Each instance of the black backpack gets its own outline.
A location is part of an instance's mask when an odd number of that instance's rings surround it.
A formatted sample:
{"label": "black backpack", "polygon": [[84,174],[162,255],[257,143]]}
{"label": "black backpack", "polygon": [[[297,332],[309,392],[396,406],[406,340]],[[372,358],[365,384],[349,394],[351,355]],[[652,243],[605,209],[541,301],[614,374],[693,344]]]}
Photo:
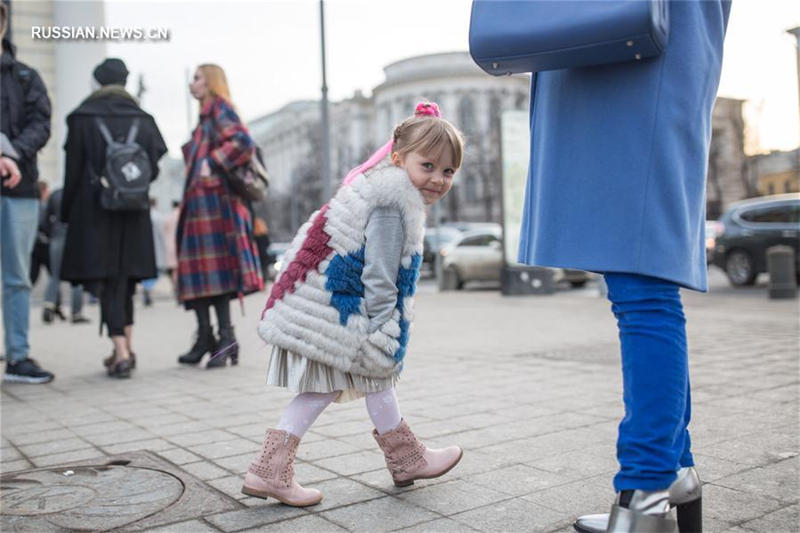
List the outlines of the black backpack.
{"label": "black backpack", "polygon": [[113,211],[132,211],[147,210],[149,206],[149,186],[153,175],[149,157],[143,148],[135,142],[138,131],[138,118],[134,120],[128,132],[126,140],[122,142],[115,141],[105,123],[100,117],[96,117],[95,121],[106,143],[106,161],[102,176],[97,180],[101,188],[100,200],[101,206],[105,209]]}

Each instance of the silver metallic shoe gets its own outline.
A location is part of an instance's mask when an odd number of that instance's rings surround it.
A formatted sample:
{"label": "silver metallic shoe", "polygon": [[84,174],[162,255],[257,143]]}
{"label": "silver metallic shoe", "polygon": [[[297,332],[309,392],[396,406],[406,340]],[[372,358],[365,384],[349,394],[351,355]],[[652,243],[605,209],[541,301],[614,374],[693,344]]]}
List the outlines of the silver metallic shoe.
{"label": "silver metallic shoe", "polygon": [[[669,505],[676,507],[678,527],[679,533],[702,533],[702,502],[701,498],[702,492],[701,482],[694,467],[686,467],[679,470],[675,481],[669,486]],[[607,531],[609,520],[609,513],[580,516],[573,525],[575,530],[581,533],[603,533]]]}

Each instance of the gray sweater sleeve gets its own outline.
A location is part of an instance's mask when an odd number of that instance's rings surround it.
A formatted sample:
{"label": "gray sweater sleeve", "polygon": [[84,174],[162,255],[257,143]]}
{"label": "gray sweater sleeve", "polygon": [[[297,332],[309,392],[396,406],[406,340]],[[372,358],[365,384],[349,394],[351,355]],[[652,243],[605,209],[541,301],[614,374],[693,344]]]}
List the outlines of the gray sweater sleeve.
{"label": "gray sweater sleeve", "polygon": [[405,238],[401,212],[397,209],[389,208],[377,208],[371,213],[366,229],[365,264],[361,279],[365,288],[366,309],[370,320],[369,333],[373,332],[390,319],[397,302],[397,290],[396,283]]}

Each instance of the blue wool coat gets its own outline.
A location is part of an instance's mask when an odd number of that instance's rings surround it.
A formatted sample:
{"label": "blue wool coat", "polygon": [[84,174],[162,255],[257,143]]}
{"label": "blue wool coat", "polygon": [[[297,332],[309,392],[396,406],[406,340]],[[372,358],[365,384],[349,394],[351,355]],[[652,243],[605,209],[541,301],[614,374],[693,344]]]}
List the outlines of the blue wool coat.
{"label": "blue wool coat", "polygon": [[518,260],[525,264],[641,274],[666,279],[692,289],[707,291],[705,247],[705,181],[711,129],[711,114],[721,71],[723,41],[730,8],[729,0],[693,1],[670,1],[670,36],[665,50],[656,58],[612,65],[541,72],[533,76],[531,94],[531,155]]}

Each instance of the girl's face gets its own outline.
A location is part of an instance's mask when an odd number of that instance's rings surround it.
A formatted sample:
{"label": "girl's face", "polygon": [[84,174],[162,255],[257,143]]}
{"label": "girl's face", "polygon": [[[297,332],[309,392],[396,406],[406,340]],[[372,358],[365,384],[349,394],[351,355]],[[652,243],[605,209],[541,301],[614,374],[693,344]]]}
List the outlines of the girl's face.
{"label": "girl's face", "polygon": [[445,196],[452,186],[454,174],[457,170],[453,164],[453,157],[450,149],[445,149],[436,158],[432,155],[424,155],[418,152],[411,152],[402,157],[398,152],[393,152],[391,158],[394,165],[406,170],[413,185],[421,192],[425,204],[430,205],[435,203]]}
{"label": "girl's face", "polygon": [[205,78],[202,72],[198,68],[195,72],[193,80],[189,85],[189,89],[193,97],[202,102],[208,95],[208,90]]}

